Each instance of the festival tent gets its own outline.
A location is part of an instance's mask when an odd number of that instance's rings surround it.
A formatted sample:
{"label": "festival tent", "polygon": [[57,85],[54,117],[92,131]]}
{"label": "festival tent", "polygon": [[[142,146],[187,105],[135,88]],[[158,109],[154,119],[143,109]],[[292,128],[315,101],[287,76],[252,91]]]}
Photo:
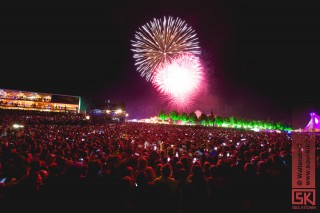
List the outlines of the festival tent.
{"label": "festival tent", "polygon": [[311,118],[308,124],[302,131],[303,132],[320,132],[320,116],[319,116],[314,113],[310,113]]}

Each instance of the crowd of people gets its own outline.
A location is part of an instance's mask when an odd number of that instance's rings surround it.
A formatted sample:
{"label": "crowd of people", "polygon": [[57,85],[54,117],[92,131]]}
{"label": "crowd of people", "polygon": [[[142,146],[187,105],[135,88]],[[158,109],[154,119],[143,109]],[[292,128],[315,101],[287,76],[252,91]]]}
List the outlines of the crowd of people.
{"label": "crowd of people", "polygon": [[[248,130],[221,128],[124,122],[94,122],[79,114],[0,110],[0,202],[7,203],[21,201],[47,203],[50,207],[63,203],[81,208],[116,208],[118,212],[134,211],[145,212],[176,212],[183,213],[212,210],[222,211],[271,209],[275,206],[279,209],[287,210],[291,203],[291,135],[286,132],[256,132]],[[19,124],[15,128],[12,124]]]}

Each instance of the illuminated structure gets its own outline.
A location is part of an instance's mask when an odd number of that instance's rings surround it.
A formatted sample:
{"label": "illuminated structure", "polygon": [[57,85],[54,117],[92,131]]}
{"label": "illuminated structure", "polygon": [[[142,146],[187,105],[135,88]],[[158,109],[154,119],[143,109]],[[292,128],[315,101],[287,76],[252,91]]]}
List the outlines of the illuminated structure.
{"label": "illuminated structure", "polygon": [[98,103],[92,104],[94,105],[90,107],[90,114],[93,116],[97,117],[97,116],[106,118],[106,120],[117,121],[125,121],[128,116],[128,114],[126,111],[125,104],[122,102],[114,102],[109,100],[102,103]]}
{"label": "illuminated structure", "polygon": [[56,94],[42,93],[14,90],[4,89],[0,89],[0,109],[8,109],[31,110],[43,111],[60,112],[71,112],[80,113],[81,97],[79,96],[60,95]]}
{"label": "illuminated structure", "polygon": [[136,122],[148,123],[161,124],[173,124],[172,119],[171,119],[168,117],[163,120],[157,116],[153,116],[155,117],[152,117],[144,119],[137,120]]}
{"label": "illuminated structure", "polygon": [[301,131],[303,132],[320,132],[320,116],[316,115],[313,111],[312,113],[310,113],[311,118],[309,122],[306,127]]}

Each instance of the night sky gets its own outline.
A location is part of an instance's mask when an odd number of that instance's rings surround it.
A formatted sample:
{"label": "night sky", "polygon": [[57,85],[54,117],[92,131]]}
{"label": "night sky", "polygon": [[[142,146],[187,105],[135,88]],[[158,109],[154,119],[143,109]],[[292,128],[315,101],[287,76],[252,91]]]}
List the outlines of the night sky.
{"label": "night sky", "polygon": [[0,88],[83,96],[92,101],[100,99],[124,101],[131,118],[155,115],[164,107],[150,83],[145,81],[135,69],[130,40],[134,39],[134,32],[141,26],[154,18],[162,18],[169,15],[183,19],[196,31],[202,51],[201,58],[204,63],[210,84],[195,108],[207,113],[214,109],[216,114],[237,116],[254,119],[270,119],[284,121],[296,121],[305,124],[309,118],[308,111],[313,110],[320,115],[320,80],[315,76],[320,70],[319,52],[320,48],[320,19],[319,6],[301,1],[297,4],[277,1],[204,1],[186,0],[182,1],[156,0],[119,0],[112,3],[108,1],[8,1],[0,3],[1,65]]}

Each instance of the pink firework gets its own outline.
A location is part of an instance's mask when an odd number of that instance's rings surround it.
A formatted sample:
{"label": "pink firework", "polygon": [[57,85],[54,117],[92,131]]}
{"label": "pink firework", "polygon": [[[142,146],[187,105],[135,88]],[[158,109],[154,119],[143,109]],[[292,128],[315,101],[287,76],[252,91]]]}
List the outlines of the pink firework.
{"label": "pink firework", "polygon": [[155,88],[159,91],[161,95],[166,96],[166,99],[169,100],[169,104],[178,108],[184,108],[184,106],[190,106],[194,100],[195,96],[197,95],[200,90],[203,83],[204,77],[203,68],[200,61],[198,57],[188,53],[186,54],[181,54],[174,58],[171,62],[163,63],[156,69],[153,81],[152,82]]}
{"label": "pink firework", "polygon": [[190,112],[194,110],[196,101],[196,96],[189,95],[191,96],[184,98],[175,97],[167,95],[162,95],[161,97],[164,102],[167,106],[169,110],[175,110],[180,113],[185,112]]}

